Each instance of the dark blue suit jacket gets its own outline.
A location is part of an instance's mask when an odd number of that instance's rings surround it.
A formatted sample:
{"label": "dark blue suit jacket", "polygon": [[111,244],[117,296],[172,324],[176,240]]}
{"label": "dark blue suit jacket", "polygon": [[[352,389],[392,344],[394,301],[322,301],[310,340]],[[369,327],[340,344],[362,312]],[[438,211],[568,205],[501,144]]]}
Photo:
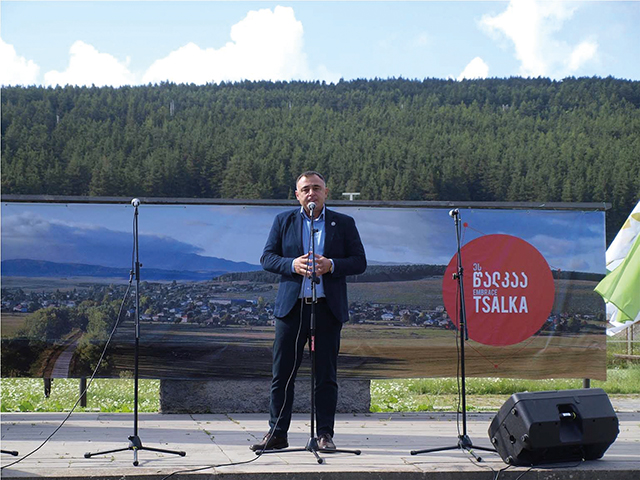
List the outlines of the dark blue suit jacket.
{"label": "dark blue suit jacket", "polygon": [[[335,317],[343,323],[348,321],[348,306],[346,276],[364,273],[366,266],[365,251],[353,218],[325,208],[325,243],[323,256],[334,261],[334,272],[322,275],[323,285],[328,305]],[[277,318],[283,318],[290,312],[299,298],[303,277],[292,272],[292,261],[303,254],[303,219],[299,208],[276,215],[261,258],[261,264],[265,270],[281,275],[274,313]]]}

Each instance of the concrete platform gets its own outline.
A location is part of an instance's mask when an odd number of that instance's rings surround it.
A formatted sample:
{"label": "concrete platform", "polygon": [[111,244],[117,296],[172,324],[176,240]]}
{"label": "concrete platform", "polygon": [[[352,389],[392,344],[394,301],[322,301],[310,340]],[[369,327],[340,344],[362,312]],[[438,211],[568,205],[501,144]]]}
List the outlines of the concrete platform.
{"label": "concrete platform", "polygon": [[[133,434],[133,414],[78,413],[73,415],[44,447],[18,464],[2,469],[2,478],[90,479],[162,479],[173,473],[172,478],[222,478],[226,480],[271,479],[380,479],[493,480],[497,479],[576,480],[640,480],[640,412],[636,411],[619,412],[620,435],[601,460],[532,468],[508,467],[497,454],[478,451],[483,461],[479,464],[466,452],[458,449],[412,456],[410,450],[457,445],[456,413],[361,414],[339,414],[337,420],[335,440],[339,448],[360,449],[363,454],[323,454],[324,464],[318,464],[313,454],[306,451],[257,456],[247,448],[266,434],[267,418],[266,414],[181,414],[177,415],[139,414],[138,435],[145,447],[186,451],[186,456],[143,450],[138,451],[139,466],[133,466],[134,452],[129,450],[84,459],[84,453],[129,447],[128,436]],[[2,450],[18,450],[22,456],[40,445],[64,419],[65,413],[3,413],[2,418]],[[475,445],[489,447],[488,428],[494,413],[468,413],[468,432]],[[309,435],[309,416],[296,414],[288,437],[292,447],[305,447]],[[0,459],[4,467],[19,458],[3,454]],[[198,472],[186,473],[182,471],[209,466]]]}

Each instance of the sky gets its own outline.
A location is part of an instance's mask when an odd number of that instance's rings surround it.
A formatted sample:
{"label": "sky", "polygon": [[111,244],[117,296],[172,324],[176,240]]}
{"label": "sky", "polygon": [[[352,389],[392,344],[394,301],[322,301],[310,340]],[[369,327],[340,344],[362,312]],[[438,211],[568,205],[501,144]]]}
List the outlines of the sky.
{"label": "sky", "polygon": [[[131,262],[133,208],[129,205],[105,204],[29,204],[4,202],[2,206],[1,224],[2,242],[2,259],[30,259],[57,262],[94,264],[112,267],[128,267]],[[175,263],[181,255],[195,254],[258,265],[274,216],[292,206],[175,205],[141,205],[139,214],[140,252],[141,262],[150,268],[181,269]],[[605,272],[605,231],[603,211],[567,211],[488,209],[460,209],[460,216],[464,226],[462,240],[463,246],[481,236],[493,234],[513,235],[527,241],[543,255],[552,269],[600,273]],[[355,219],[370,263],[448,265],[456,251],[455,225],[446,208],[407,208],[339,207],[338,211],[348,214]]]}
{"label": "sky", "polygon": [[640,80],[640,1],[543,1],[539,0],[483,1],[306,1],[302,2],[242,1],[90,1],[1,1],[0,8],[0,85],[89,85],[104,86],[143,85],[164,82],[203,84],[245,80],[322,81],[330,83],[361,78],[449,78],[458,80],[478,78],[545,77],[559,80],[568,77],[593,76]]}

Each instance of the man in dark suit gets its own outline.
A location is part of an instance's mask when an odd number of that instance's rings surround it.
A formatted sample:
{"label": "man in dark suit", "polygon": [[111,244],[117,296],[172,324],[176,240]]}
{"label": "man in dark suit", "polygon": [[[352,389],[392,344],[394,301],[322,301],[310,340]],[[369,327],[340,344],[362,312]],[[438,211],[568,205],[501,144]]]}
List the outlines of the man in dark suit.
{"label": "man in dark suit", "polygon": [[[365,251],[353,218],[327,209],[325,203],[328,192],[323,175],[313,171],[306,171],[299,176],[296,183],[296,197],[301,205],[300,209],[284,212],[276,216],[261,258],[263,269],[281,275],[274,313],[276,320],[276,330],[273,348],[273,373],[270,404],[270,431],[261,442],[250,447],[254,451],[279,449],[288,447],[287,434],[291,420],[295,378],[309,334],[312,293],[313,261],[319,281],[316,285],[315,324],[316,424],[318,448],[322,450],[336,449],[333,439],[338,390],[337,379],[337,364],[342,324],[348,320],[347,276],[363,273],[366,268]],[[314,234],[311,233],[311,214],[314,220]]]}

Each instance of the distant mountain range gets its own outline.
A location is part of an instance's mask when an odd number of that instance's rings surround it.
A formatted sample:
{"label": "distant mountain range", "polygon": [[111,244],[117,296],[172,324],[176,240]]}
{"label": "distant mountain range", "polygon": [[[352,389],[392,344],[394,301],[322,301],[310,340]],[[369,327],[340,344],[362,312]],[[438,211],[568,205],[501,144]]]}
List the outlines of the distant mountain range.
{"label": "distant mountain range", "polygon": [[[445,274],[448,265],[412,264],[381,264],[377,261],[374,265],[369,264],[363,274],[348,277],[348,281],[354,283],[366,283],[412,281],[430,277],[439,277]],[[264,271],[226,272],[220,279],[227,281],[247,281],[259,283],[278,283],[279,275]],[[552,270],[553,279],[600,281],[604,275],[594,273]]]}
{"label": "distant mountain range", "polygon": [[[61,263],[24,259],[15,259],[1,261],[2,277],[12,277],[16,276],[29,277],[55,277],[59,278],[70,277],[129,278],[130,268],[107,267],[98,265],[67,263]],[[261,267],[243,262],[234,262],[223,259],[214,259],[221,261],[217,264],[224,268],[193,270],[172,270],[152,268],[144,268],[144,263],[141,270],[141,280],[154,281],[189,280],[194,281],[210,280],[215,277],[231,272],[261,270]],[[207,267],[211,267],[213,262],[209,261]]]}
{"label": "distant mountain range", "polygon": [[[436,265],[392,264],[385,265],[378,264],[374,265],[368,265],[366,271],[362,274],[348,277],[348,281],[354,283],[368,283],[385,282],[408,281],[417,280],[434,276],[442,276],[446,269],[446,265]],[[247,281],[259,283],[278,283],[280,276],[276,274],[264,271],[250,271],[248,272],[237,272],[227,273],[222,276],[220,280],[231,281]]]}
{"label": "distant mountain range", "polygon": [[[80,277],[115,278],[129,278],[130,268],[107,267],[96,265],[69,263],[61,263],[24,259],[1,261],[2,277],[46,277],[57,278]],[[260,266],[220,259],[229,269],[221,270],[175,270],[141,267],[141,280],[146,281],[203,281],[222,276],[227,281],[240,280],[264,283],[275,283],[280,279],[278,275],[263,271]],[[365,273],[354,277],[349,277],[349,282],[385,282],[417,280],[431,276],[442,276],[446,269],[446,265],[370,265]],[[554,279],[583,280],[599,281],[604,275],[580,272],[560,271],[552,271]]]}
{"label": "distant mountain range", "polygon": [[166,249],[157,249],[149,248],[140,259],[141,263],[168,270],[198,272],[244,272],[249,271],[262,270],[262,266],[243,262],[237,262],[218,257],[206,256],[193,253],[176,252],[168,253]]}

